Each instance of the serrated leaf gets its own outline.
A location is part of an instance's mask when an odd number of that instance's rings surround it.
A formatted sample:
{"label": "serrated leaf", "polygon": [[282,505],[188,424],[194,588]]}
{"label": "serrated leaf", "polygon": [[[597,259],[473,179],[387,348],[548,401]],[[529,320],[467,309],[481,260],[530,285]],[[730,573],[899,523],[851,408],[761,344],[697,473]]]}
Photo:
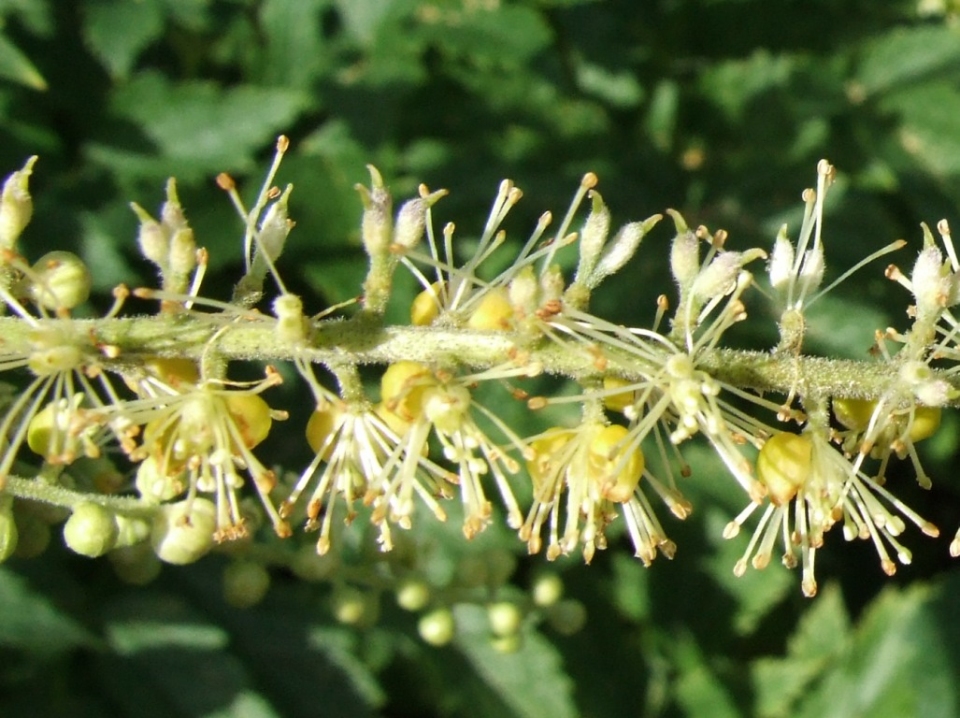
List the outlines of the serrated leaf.
{"label": "serrated leaf", "polygon": [[955,650],[953,646],[960,636],[955,597],[958,582],[954,580],[946,587],[942,584],[934,588],[924,585],[901,591],[893,589],[884,591],[871,605],[857,628],[849,648],[836,658],[831,670],[793,715],[826,718],[865,716],[873,718],[898,718],[909,715],[944,718],[956,715],[960,704],[956,682]]}
{"label": "serrated leaf", "polygon": [[25,651],[42,657],[56,655],[83,646],[93,646],[94,638],[70,617],[62,613],[42,595],[35,592],[26,581],[7,568],[0,567],[0,645]]}
{"label": "serrated leaf", "polygon": [[523,646],[514,653],[501,653],[495,650],[489,640],[490,633],[485,610],[479,606],[459,605],[455,611],[457,626],[456,645],[488,687],[517,718],[574,718],[578,713],[573,697],[573,684],[563,669],[561,656],[557,648],[534,630],[523,631]]}
{"label": "serrated leaf", "polygon": [[47,90],[47,82],[26,55],[22,52],[8,39],[0,33],[0,77],[19,83],[37,90]]}
{"label": "serrated leaf", "polygon": [[126,78],[141,51],[161,36],[164,28],[164,11],[160,0],[141,0],[135,3],[128,0],[101,0],[100,2],[86,3],[83,18],[83,35],[85,41],[92,51],[101,61],[113,78]]}

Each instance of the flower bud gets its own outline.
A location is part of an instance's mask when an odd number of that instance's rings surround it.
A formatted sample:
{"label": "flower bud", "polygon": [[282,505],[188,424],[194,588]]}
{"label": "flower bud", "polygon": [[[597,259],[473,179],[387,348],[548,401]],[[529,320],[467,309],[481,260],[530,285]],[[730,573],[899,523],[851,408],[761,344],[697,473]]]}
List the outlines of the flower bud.
{"label": "flower bud", "polygon": [[423,641],[430,645],[438,647],[448,644],[454,637],[456,630],[454,617],[449,608],[443,607],[434,610],[422,616],[418,622],[418,632]]}
{"label": "flower bud", "polygon": [[460,430],[464,416],[468,410],[471,402],[471,395],[467,388],[457,383],[443,386],[434,386],[425,388],[422,394],[422,406],[423,416],[429,421],[434,424],[438,431],[445,434],[452,434]]}
{"label": "flower bud", "polygon": [[166,192],[167,198],[161,209],[161,224],[167,231],[168,236],[178,231],[187,227],[187,222],[181,205],[178,197],[175,178],[172,177],[168,179],[166,186]]}
{"label": "flower bud", "polygon": [[151,543],[158,557],[164,562],[180,565],[192,563],[208,552],[215,542],[213,537],[216,526],[216,506],[210,501],[203,498],[192,498],[177,503],[160,505],[155,516],[151,534]]}
{"label": "flower bud", "polygon": [[793,267],[795,252],[793,245],[786,236],[787,225],[783,225],[775,241],[768,265],[768,274],[771,286],[776,292],[783,292],[788,289],[793,275]]}
{"label": "flower bud", "polygon": [[360,194],[364,209],[361,224],[361,235],[364,247],[368,255],[372,257],[383,255],[388,252],[391,241],[392,229],[391,211],[392,207],[392,200],[389,192],[384,186],[381,175],[375,167],[367,165],[371,178],[371,185],[370,189],[358,184],[356,188]]}
{"label": "flower bud", "polygon": [[77,505],[63,527],[64,540],[68,548],[79,554],[92,558],[99,557],[114,547],[118,533],[118,527],[114,514],[99,504],[87,502]]}
{"label": "flower bud", "polygon": [[579,252],[580,256],[576,276],[576,280],[589,286],[589,279],[592,275],[599,259],[608,235],[610,227],[610,213],[603,201],[599,192],[591,191],[592,208],[580,233]]}
{"label": "flower bud", "polygon": [[334,617],[338,622],[348,625],[358,626],[363,625],[372,625],[377,619],[379,612],[379,606],[376,596],[371,592],[366,592],[351,586],[341,585],[336,588],[331,597],[331,609]]}
{"label": "flower bud", "polygon": [[717,254],[706,268],[697,275],[693,282],[691,289],[692,294],[700,301],[707,301],[713,297],[726,294],[732,290],[742,265],[742,255],[738,252],[721,251]]}
{"label": "flower bud", "polygon": [[531,589],[531,595],[534,605],[541,607],[546,607],[554,605],[561,599],[564,588],[561,578],[556,573],[545,573],[540,575],[535,579]]}
{"label": "flower bud", "polygon": [[289,293],[283,293],[274,300],[273,307],[274,314],[277,318],[276,333],[281,342],[297,345],[305,342],[309,333],[310,325],[303,313],[303,306],[301,298]]}
{"label": "flower bud", "polygon": [[393,244],[408,250],[413,248],[421,241],[425,229],[426,211],[429,206],[423,198],[415,198],[404,203],[397,215],[394,231]]}
{"label": "flower bud", "polygon": [[700,241],[694,233],[689,231],[683,231],[676,235],[671,246],[670,262],[671,270],[675,281],[682,292],[689,288],[697,277],[700,270],[699,245]]}
{"label": "flower bud", "polygon": [[32,281],[29,285],[30,298],[37,304],[51,310],[72,309],[86,301],[89,296],[92,284],[92,276],[84,262],[75,254],[64,251],[53,251],[44,255],[32,267]]}
{"label": "flower bud", "polygon": [[562,297],[565,283],[561,268],[557,265],[551,265],[545,269],[540,278],[541,298],[541,303],[553,300],[558,300]]}
{"label": "flower bud", "polygon": [[34,164],[38,156],[32,156],[27,160],[22,169],[11,174],[4,183],[2,193],[0,197],[0,248],[13,251],[18,238],[32,217],[33,207],[32,199],[29,193],[28,182]]}
{"label": "flower bud", "polygon": [[161,471],[155,456],[150,455],[140,463],[136,471],[135,486],[143,500],[153,503],[159,503],[170,500],[180,494],[185,488],[182,479],[182,473],[176,472]]}
{"label": "flower bud", "polygon": [[505,637],[515,635],[521,627],[523,619],[523,613],[515,603],[508,601],[501,601],[487,605],[487,616],[491,631],[496,637]]}
{"label": "flower bud", "polygon": [[508,286],[509,304],[516,309],[518,316],[525,317],[533,315],[538,307],[539,288],[533,267],[528,265],[521,269],[510,281]]}
{"label": "flower bud", "polygon": [[422,579],[413,577],[404,579],[397,587],[396,592],[396,602],[403,609],[409,611],[419,611],[426,607],[430,600],[431,596],[430,586]]}
{"label": "flower bud", "polygon": [[[169,244],[167,265],[169,272],[175,276],[186,277],[197,267],[197,247],[192,228],[185,227],[176,231],[170,239]],[[182,289],[186,289],[185,281]]]}
{"label": "flower bud", "polygon": [[165,269],[168,261],[170,238],[164,228],[141,207],[135,203],[131,203],[131,207],[140,220],[140,226],[138,232],[138,244],[144,257],[159,267],[161,271]]}
{"label": "flower bud", "polygon": [[662,219],[662,215],[657,214],[641,222],[633,222],[623,226],[618,232],[602,254],[587,283],[589,287],[594,288],[604,279],[620,270],[634,255],[644,237]]}
{"label": "flower bud", "polygon": [[918,318],[926,317],[939,314],[942,310],[948,304],[955,292],[955,276],[945,270],[942,254],[936,246],[931,245],[924,248],[920,253],[914,265],[911,275],[911,283],[916,302]]}
{"label": "flower bud", "polygon": [[115,547],[127,547],[136,545],[145,541],[150,536],[151,526],[146,520],[120,515],[114,516],[117,529],[117,535],[115,543]]}

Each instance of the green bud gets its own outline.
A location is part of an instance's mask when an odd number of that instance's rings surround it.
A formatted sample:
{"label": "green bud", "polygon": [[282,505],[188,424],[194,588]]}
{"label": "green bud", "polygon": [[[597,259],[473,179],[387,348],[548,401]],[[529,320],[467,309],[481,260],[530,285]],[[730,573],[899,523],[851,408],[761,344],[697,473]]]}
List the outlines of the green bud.
{"label": "green bud", "polygon": [[115,518],[117,528],[116,547],[127,547],[143,543],[150,536],[151,530],[151,525],[146,521],[142,519],[118,515]]}
{"label": "green bud", "polygon": [[541,607],[545,607],[553,605],[559,601],[562,596],[564,588],[563,583],[560,577],[553,573],[543,573],[535,579],[531,588],[531,594],[534,605]]}
{"label": "green bud", "polygon": [[201,498],[194,498],[171,504],[159,506],[154,519],[151,535],[151,542],[158,557],[164,562],[180,565],[192,563],[208,552],[215,542],[213,536],[216,526],[216,507],[211,501]]}
{"label": "green bud", "polygon": [[376,621],[379,613],[379,606],[375,595],[369,592],[365,592],[352,586],[342,585],[335,589],[330,599],[333,616],[338,622],[352,626],[371,625]]}
{"label": "green bud", "polygon": [[26,162],[22,169],[11,174],[5,181],[0,199],[0,248],[8,250],[14,250],[17,239],[31,219],[33,210],[33,202],[29,193],[28,182],[33,166],[37,160],[37,156],[31,156]]}
{"label": "green bud", "polygon": [[37,304],[49,310],[72,309],[88,300],[92,284],[92,276],[84,262],[74,253],[63,251],[53,251],[42,256],[32,267],[32,280],[29,286],[30,297]]}
{"label": "green bud", "polygon": [[138,233],[138,244],[144,257],[159,267],[163,271],[167,266],[170,242],[170,238],[164,228],[139,205],[131,202],[131,207],[140,220],[140,225]]}
{"label": "green bud", "polygon": [[430,600],[431,596],[430,586],[422,579],[413,577],[402,579],[396,590],[396,601],[399,606],[405,610],[410,611],[419,611],[426,607]]}
{"label": "green bud", "polygon": [[[197,264],[197,247],[193,230],[187,226],[176,231],[170,239],[168,255],[168,264],[169,272],[175,277],[186,278],[195,268]],[[183,291],[187,288],[186,281],[183,281]]]}
{"label": "green bud", "polygon": [[135,485],[143,500],[159,503],[172,499],[184,491],[184,485],[179,475],[173,475],[160,471],[156,460],[153,456],[149,456],[139,464],[136,472]]}
{"label": "green bud", "polygon": [[64,540],[68,548],[81,555],[93,558],[101,556],[115,546],[118,533],[117,522],[112,512],[97,503],[81,503],[75,507],[63,528]]}
{"label": "green bud", "polygon": [[161,221],[162,225],[169,235],[187,227],[187,222],[178,196],[175,178],[172,177],[167,180],[166,191],[167,199],[161,209]]}
{"label": "green bud", "polygon": [[381,175],[375,167],[367,165],[371,178],[371,185],[370,189],[358,184],[356,188],[360,194],[364,209],[361,225],[361,234],[364,247],[369,256],[374,257],[385,255],[389,250],[392,233],[392,220],[391,216],[392,200],[389,191],[385,188]]}
{"label": "green bud", "polygon": [[430,645],[438,647],[448,644],[454,637],[456,630],[454,617],[449,608],[441,607],[423,615],[418,622],[418,632],[423,641]]}
{"label": "green bud", "polygon": [[502,601],[487,605],[487,614],[491,632],[498,637],[507,637],[517,634],[522,624],[523,618],[523,613],[515,603],[507,601]]}

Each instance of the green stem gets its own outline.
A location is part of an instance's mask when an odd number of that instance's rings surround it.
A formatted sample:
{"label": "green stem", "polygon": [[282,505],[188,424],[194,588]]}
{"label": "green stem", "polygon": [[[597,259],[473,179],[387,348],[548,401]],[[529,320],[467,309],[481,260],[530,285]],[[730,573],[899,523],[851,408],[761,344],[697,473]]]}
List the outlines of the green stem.
{"label": "green stem", "polygon": [[[507,363],[517,348],[522,346],[526,361],[539,363],[547,373],[581,379],[599,375],[595,355],[515,334],[432,327],[381,327],[362,316],[354,320],[319,322],[310,347],[292,348],[277,340],[272,318],[236,319],[224,332],[222,315],[181,315],[71,321],[102,343],[120,349],[116,359],[101,357],[100,363],[120,369],[136,361],[136,355],[199,358],[216,332],[216,353],[226,361],[290,361],[295,352],[306,362],[334,366],[390,363],[405,360],[431,364],[481,369]],[[836,396],[870,399],[880,398],[897,379],[897,363],[838,359],[779,353],[714,348],[697,354],[696,365],[724,384],[787,396],[794,389],[801,397],[816,398]],[[19,318],[2,317],[0,323],[6,353],[30,355],[32,329]],[[617,348],[603,347],[608,366],[606,372],[631,380],[641,380],[649,361],[642,361]],[[960,388],[959,378],[943,375],[955,387]]]}

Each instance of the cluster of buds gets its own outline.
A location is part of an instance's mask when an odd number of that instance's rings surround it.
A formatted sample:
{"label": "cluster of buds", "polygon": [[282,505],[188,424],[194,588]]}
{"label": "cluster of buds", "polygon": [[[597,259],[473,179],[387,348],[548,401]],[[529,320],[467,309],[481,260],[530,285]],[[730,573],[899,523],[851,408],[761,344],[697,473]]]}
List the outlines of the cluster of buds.
{"label": "cluster of buds", "polygon": [[[872,540],[886,574],[912,557],[900,538],[910,522],[934,537],[939,531],[895,496],[885,482],[890,458],[911,459],[921,486],[930,487],[914,445],[936,432],[942,410],[960,396],[954,386],[960,322],[950,311],[960,300],[960,268],[945,221],[938,226],[947,259],[925,227],[925,245],[909,277],[892,265],[886,273],[914,295],[910,329],[877,332],[876,362],[846,367],[846,379],[820,378],[803,353],[804,313],[817,298],[864,264],[903,245],[884,246],[823,290],[826,262],[823,235],[824,198],[836,170],[822,160],[816,188],[804,192],[806,211],[796,247],[782,228],[771,249],[729,250],[726,232],[689,227],[678,211],[666,210],[677,230],[668,257],[677,297],[659,296],[650,327],[624,327],[590,313],[590,298],[603,280],[626,266],[662,215],[627,224],[611,235],[611,214],[587,172],[555,233],[547,212],[511,259],[504,222],[523,192],[504,180],[479,238],[463,261],[452,222],[435,235],[431,209],[446,193],[424,187],[393,216],[393,201],[378,171],[370,167],[371,187],[359,187],[363,210],[361,237],[370,262],[360,311],[347,320],[305,315],[303,300],[287,291],[278,266],[293,222],[289,217],[290,190],[272,186],[288,141],[281,137],[273,165],[252,210],[243,205],[231,177],[217,177],[242,219],[245,272],[228,303],[202,297],[206,252],[198,247],[171,179],[159,221],[137,205],[140,250],[160,271],[160,287],[133,290],[136,296],[160,300],[158,316],[136,318],[140,333],[117,329],[127,289],[116,288],[114,306],[102,319],[78,320],[71,313],[90,295],[91,275],[79,257],[58,250],[30,265],[17,246],[33,210],[27,183],[35,157],[6,181],[0,201],[0,290],[11,339],[0,346],[0,369],[21,374],[19,394],[4,395],[0,423],[0,555],[10,555],[17,542],[17,507],[39,497],[67,509],[62,533],[68,546],[86,556],[112,555],[119,566],[143,565],[192,562],[216,545],[250,540],[263,523],[284,539],[299,525],[318,533],[316,555],[332,553],[339,526],[363,517],[374,527],[380,551],[392,551],[423,505],[439,520],[447,520],[450,499],[459,499],[463,535],[471,540],[502,514],[531,554],[543,551],[549,561],[579,551],[587,563],[611,544],[607,529],[622,516],[636,556],[645,564],[678,551],[657,515],[660,502],[677,521],[694,511],[681,489],[693,472],[681,453],[688,442],[704,438],[727,471],[703,480],[735,482],[748,504],[723,532],[730,539],[757,513],[760,519],[734,572],[767,566],[779,538],[787,567],[802,566],[801,590],[816,594],[815,555],[837,523],[846,539]],[[230,362],[266,354],[288,363],[308,388],[314,407],[304,432],[313,457],[299,474],[280,472],[255,454],[285,413],[262,396],[281,381],[281,372],[267,365],[263,380],[242,382],[228,378]],[[727,331],[747,318],[747,297],[759,282],[749,270],[763,259],[780,314],[780,343],[767,355],[724,349]],[[395,273],[404,266],[423,286],[409,308],[410,326],[383,326]],[[266,573],[239,561],[228,582],[238,604],[267,590]],[[491,631],[502,640],[514,635],[523,615],[510,604],[490,605]],[[444,643],[452,620],[446,606],[424,616],[420,630],[427,642]],[[522,411],[536,420],[549,413],[549,427],[525,437],[505,416]],[[357,366],[375,361],[383,365],[378,388],[365,385]],[[558,375],[566,384],[549,395],[533,390],[542,374]],[[580,252],[575,271],[567,278],[558,254],[575,245]],[[279,290],[266,314],[257,309],[269,277]],[[410,591],[401,592],[412,611],[430,607]],[[349,617],[357,602],[341,597],[337,610]],[[340,387],[336,393],[317,375],[322,366]],[[585,199],[590,209],[578,230],[573,225]],[[849,379],[870,365],[870,383]]]}

